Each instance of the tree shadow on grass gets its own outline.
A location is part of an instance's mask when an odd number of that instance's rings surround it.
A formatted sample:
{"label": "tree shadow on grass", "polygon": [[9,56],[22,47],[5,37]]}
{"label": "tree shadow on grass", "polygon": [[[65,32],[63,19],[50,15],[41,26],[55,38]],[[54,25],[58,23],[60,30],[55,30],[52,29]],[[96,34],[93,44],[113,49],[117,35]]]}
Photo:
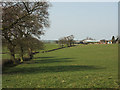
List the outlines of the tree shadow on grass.
{"label": "tree shadow on grass", "polygon": [[54,66],[48,66],[46,65],[47,66],[42,66],[42,64],[54,63],[60,63],[72,62],[74,61],[73,58],[63,58],[47,57],[35,57],[37,58],[33,58],[36,60],[26,61],[23,63],[22,63],[21,67],[13,67],[15,68],[11,67],[9,68],[8,66],[8,68],[3,70],[3,74],[28,74],[43,73],[49,73],[64,72],[70,72],[79,71],[94,70],[105,69],[102,67],[95,66],[89,65],[91,66],[87,65],[77,65],[79,64],[71,65],[63,65],[55,66],[56,65],[54,64]]}
{"label": "tree shadow on grass", "polygon": [[51,63],[64,62],[72,62],[72,58],[61,58],[47,57],[38,57],[34,58],[35,60],[28,61],[24,61],[23,65],[24,64],[40,64]]}
{"label": "tree shadow on grass", "polygon": [[69,72],[80,71],[84,71],[88,70],[91,71],[96,70],[103,69],[105,68],[94,66],[80,65],[69,65],[61,66],[63,65],[59,66],[45,66],[31,67],[33,66],[29,67],[25,67],[19,68],[21,67],[13,69],[12,69],[8,71],[3,72],[3,74],[29,74],[44,73],[49,73],[64,72]]}
{"label": "tree shadow on grass", "polygon": [[42,59],[46,59],[53,58],[55,57],[35,57],[32,59],[40,59],[41,58]]}

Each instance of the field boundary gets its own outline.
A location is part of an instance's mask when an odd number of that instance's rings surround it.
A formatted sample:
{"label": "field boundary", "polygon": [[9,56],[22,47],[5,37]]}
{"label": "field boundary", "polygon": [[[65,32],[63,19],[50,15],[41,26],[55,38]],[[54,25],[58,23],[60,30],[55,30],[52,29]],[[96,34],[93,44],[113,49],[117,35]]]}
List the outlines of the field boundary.
{"label": "field boundary", "polygon": [[[75,44],[74,46],[69,46],[69,47],[60,47],[60,48],[55,48],[56,49],[46,50],[46,51],[43,51],[41,53],[51,52],[51,51],[59,50],[59,49],[63,49],[63,48],[70,48],[70,47],[73,47],[76,46]],[[37,53],[38,53],[38,52]],[[39,52],[40,53],[40,52]]]}

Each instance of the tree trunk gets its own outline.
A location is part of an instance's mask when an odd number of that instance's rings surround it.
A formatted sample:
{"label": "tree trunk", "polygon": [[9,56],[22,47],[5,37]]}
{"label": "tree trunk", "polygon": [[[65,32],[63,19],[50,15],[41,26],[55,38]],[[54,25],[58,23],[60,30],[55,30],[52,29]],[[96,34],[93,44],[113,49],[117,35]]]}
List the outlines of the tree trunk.
{"label": "tree trunk", "polygon": [[13,64],[16,64],[17,63],[15,57],[15,45],[11,43],[13,42],[7,37],[7,33],[4,34],[6,34],[5,37],[5,38],[8,42],[7,48],[9,49],[11,57],[11,59],[13,62]]}
{"label": "tree trunk", "polygon": [[29,56],[31,60],[33,58],[33,54],[31,48],[29,48]]}
{"label": "tree trunk", "polygon": [[13,62],[13,64],[17,64],[15,57],[15,55],[14,48],[11,48],[10,51],[11,55],[10,53],[11,57],[11,59]]}
{"label": "tree trunk", "polygon": [[67,47],[69,47],[69,42],[67,42]]}
{"label": "tree trunk", "polygon": [[23,62],[23,47],[21,45],[20,50],[21,50],[20,57],[20,62]]}
{"label": "tree trunk", "polygon": [[72,45],[71,44],[71,40],[70,43],[70,48]]}

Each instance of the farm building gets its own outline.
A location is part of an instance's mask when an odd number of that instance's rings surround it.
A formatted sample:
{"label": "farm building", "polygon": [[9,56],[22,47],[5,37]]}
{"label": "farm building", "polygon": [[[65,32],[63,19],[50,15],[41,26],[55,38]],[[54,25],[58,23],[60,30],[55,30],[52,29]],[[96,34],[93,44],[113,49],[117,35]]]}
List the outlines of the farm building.
{"label": "farm building", "polygon": [[101,42],[98,40],[84,40],[83,43],[94,44],[99,44]]}
{"label": "farm building", "polygon": [[112,44],[112,40],[100,40],[100,44]]}

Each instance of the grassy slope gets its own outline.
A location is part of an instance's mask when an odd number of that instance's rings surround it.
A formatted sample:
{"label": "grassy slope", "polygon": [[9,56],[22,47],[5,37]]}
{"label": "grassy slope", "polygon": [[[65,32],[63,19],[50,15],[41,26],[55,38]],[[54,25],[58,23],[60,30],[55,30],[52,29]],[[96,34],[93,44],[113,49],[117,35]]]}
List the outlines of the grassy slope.
{"label": "grassy slope", "polygon": [[54,49],[59,47],[59,45],[57,44],[45,44],[45,50],[49,50]]}
{"label": "grassy slope", "polygon": [[117,49],[118,51],[117,45],[89,45],[85,46],[83,45],[79,45],[79,46],[57,50],[52,52],[44,53],[40,53],[36,54],[34,60],[26,62],[23,64],[10,68],[5,70],[3,76],[3,87],[6,88],[13,88],[11,87],[18,88],[22,88],[20,87],[27,88],[46,88],[44,87],[51,88],[49,87],[56,88],[60,87],[67,88],[91,88],[95,87],[100,88],[117,88],[118,86],[116,82],[117,82],[118,74],[117,75],[118,67],[118,63],[117,59],[118,55]]}

